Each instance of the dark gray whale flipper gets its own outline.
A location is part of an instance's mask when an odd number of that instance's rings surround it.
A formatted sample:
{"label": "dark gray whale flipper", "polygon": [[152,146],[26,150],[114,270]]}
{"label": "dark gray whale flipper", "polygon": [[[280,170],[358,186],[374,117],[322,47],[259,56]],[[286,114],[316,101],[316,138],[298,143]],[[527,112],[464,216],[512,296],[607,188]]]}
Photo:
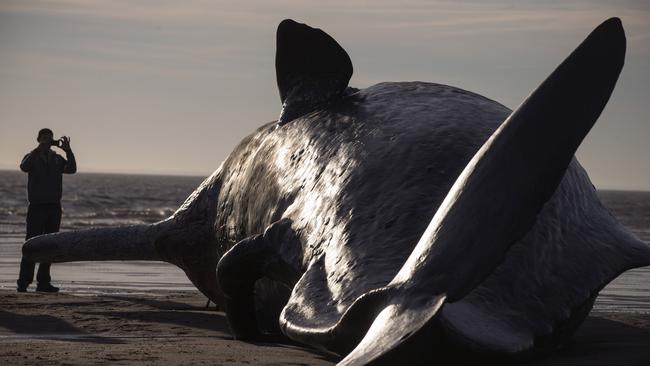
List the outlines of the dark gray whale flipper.
{"label": "dark gray whale flipper", "polygon": [[290,121],[314,110],[320,106],[324,106],[342,96],[353,73],[352,63],[346,51],[331,37],[320,29],[316,29],[289,19],[285,19],[280,23],[277,30],[276,67],[276,77],[281,100],[284,105],[277,124],[282,125]]}
{"label": "dark gray whale flipper", "polygon": [[[339,365],[363,365],[381,363],[382,356],[406,343],[415,330],[406,327],[403,332],[393,323],[395,319],[409,318],[408,309],[422,309],[412,303],[420,304],[428,302],[421,296],[425,293],[434,305],[442,295],[449,302],[460,300],[488,276],[503,259],[510,246],[525,235],[535,223],[537,215],[555,191],[578,147],[601,113],[613,90],[624,62],[626,42],[620,19],[612,18],[599,25],[587,38],[511,115],[494,133],[472,159],[457,179],[414,250],[402,268],[388,286],[394,288],[394,304],[383,309],[360,344]],[[437,310],[442,306],[438,305],[430,308]],[[384,314],[398,314],[396,318]]]}
{"label": "dark gray whale flipper", "polygon": [[256,281],[265,277],[279,282],[291,289],[301,276],[299,269],[293,267],[283,259],[282,253],[288,251],[284,247],[296,247],[291,252],[296,252],[300,244],[295,234],[291,228],[291,220],[284,219],[274,223],[267,228],[263,234],[253,236],[242,240],[225,253],[218,263],[217,268],[217,279],[224,296],[224,305],[229,325],[235,339],[253,340],[263,338],[256,317],[254,289]]}

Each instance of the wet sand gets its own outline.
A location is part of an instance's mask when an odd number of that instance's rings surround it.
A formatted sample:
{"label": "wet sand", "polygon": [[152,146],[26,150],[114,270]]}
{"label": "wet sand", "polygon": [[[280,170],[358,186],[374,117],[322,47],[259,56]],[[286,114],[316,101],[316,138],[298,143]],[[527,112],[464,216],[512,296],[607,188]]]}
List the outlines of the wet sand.
{"label": "wet sand", "polygon": [[205,297],[196,292],[158,292],[145,296],[141,294],[93,295],[18,293],[0,290],[0,365],[280,365],[333,365],[337,359],[293,345],[265,343],[247,343],[233,340],[229,332],[224,313],[212,309],[205,309]]}
{"label": "wet sand", "polygon": [[[23,294],[2,290],[0,294],[0,364],[5,365],[270,365],[334,365],[338,358],[303,348],[296,345],[271,343],[249,343],[233,340],[229,332],[224,314],[214,309],[205,309],[205,298],[196,291],[152,291],[147,294],[123,292],[118,294],[76,294],[72,293],[46,294],[31,293]],[[568,346],[546,359],[527,363],[527,365],[648,365],[650,360],[650,314],[614,313],[592,313]]]}

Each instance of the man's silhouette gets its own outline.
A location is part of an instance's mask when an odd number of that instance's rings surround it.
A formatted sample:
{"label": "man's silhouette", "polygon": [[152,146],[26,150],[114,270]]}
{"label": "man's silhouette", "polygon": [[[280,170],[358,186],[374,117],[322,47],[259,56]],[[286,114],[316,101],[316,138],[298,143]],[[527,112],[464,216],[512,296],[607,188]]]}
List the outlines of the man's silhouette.
{"label": "man's silhouette", "polygon": [[[58,232],[61,218],[62,174],[74,174],[76,170],[76,162],[70,146],[70,139],[65,136],[56,142],[53,138],[53,133],[49,128],[39,130],[37,140],[39,145],[24,157],[20,165],[22,171],[28,173],[28,198],[29,204],[26,223],[26,239],[43,234]],[[17,282],[17,292],[24,292],[33,280],[35,264],[23,257],[21,262],[19,278]],[[58,292],[58,288],[51,285],[50,268],[50,263],[40,263],[37,275],[37,291],[48,292]],[[52,145],[62,149],[66,154],[67,160],[50,149]]]}

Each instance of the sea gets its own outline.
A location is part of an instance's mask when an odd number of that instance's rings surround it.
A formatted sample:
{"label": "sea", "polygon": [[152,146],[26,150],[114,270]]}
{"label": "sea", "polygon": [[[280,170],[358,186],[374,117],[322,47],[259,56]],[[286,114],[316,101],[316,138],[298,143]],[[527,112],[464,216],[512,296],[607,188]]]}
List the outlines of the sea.
{"label": "sea", "polygon": [[[156,222],[171,215],[194,189],[203,181],[204,177],[184,176],[141,175],[80,173],[64,177],[63,208],[61,231]],[[59,263],[52,266],[53,284],[61,286],[62,291],[85,295],[104,293],[135,293],[150,294],[159,291],[194,291],[195,289],[181,270],[167,263],[144,261],[106,261],[102,262],[83,262]],[[19,171],[0,171],[0,290],[15,290],[15,283],[18,273],[22,246],[25,234],[25,219],[27,210],[26,191],[27,175]],[[594,311],[650,313],[650,266],[628,271],[612,282],[601,291],[594,307]],[[643,241],[650,242],[650,192],[601,190],[599,194],[602,201],[619,220]]]}

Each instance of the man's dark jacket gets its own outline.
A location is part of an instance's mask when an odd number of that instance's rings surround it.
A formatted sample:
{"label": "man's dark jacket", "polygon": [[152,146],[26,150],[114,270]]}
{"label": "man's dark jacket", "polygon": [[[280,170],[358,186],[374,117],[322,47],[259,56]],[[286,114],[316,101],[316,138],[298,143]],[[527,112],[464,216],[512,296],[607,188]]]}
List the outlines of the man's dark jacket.
{"label": "man's dark jacket", "polygon": [[48,149],[44,158],[43,154],[35,150],[27,154],[23,159],[20,165],[21,170],[28,173],[28,199],[30,204],[59,204],[62,196],[62,174],[74,174],[76,171],[76,162],[74,156],[71,151],[66,152],[68,160]]}

